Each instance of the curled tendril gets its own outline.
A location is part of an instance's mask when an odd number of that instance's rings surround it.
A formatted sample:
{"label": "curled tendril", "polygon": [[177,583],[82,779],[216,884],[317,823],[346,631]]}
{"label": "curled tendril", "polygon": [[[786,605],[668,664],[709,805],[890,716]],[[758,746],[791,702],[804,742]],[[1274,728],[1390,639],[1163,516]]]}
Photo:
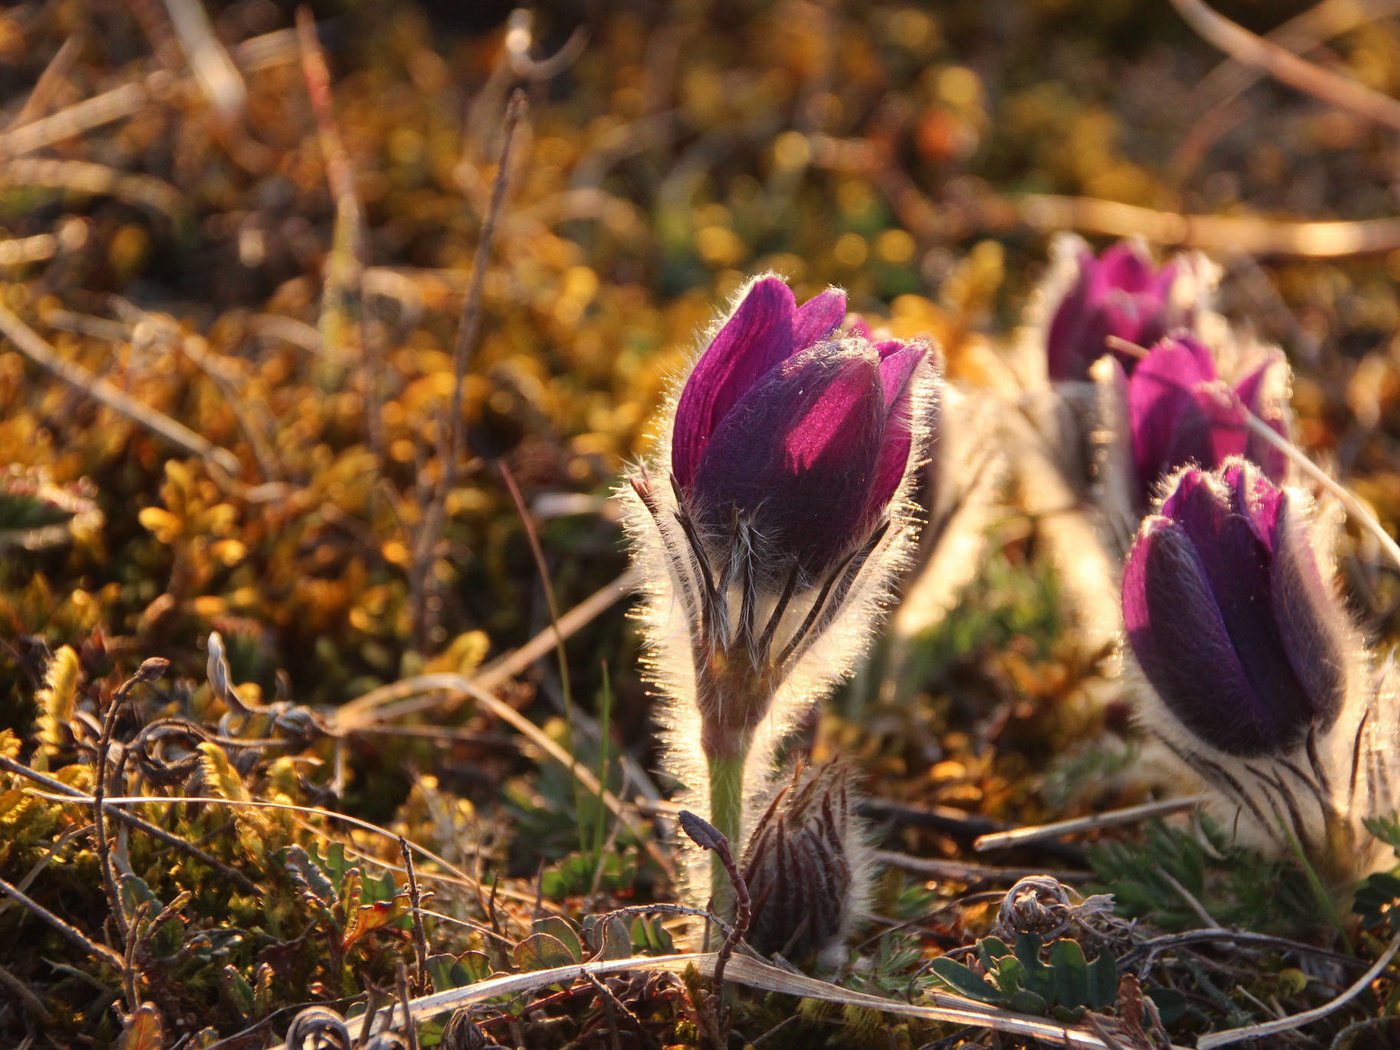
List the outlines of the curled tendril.
{"label": "curled tendril", "polygon": [[294,1018],[286,1033],[285,1044],[286,1050],[353,1050],[353,1040],[343,1017],[335,1011],[323,1006],[313,1006],[300,1011]]}

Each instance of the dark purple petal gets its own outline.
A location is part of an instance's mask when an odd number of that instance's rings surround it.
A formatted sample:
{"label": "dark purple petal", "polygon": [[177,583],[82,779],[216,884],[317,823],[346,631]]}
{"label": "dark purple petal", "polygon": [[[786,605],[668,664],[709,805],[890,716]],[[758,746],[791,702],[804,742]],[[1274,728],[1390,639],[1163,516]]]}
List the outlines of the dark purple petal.
{"label": "dark purple petal", "polygon": [[1090,364],[1111,350],[1131,375],[1138,363],[1137,354],[1108,345],[1111,337],[1145,348],[1152,345],[1189,318],[1172,303],[1171,292],[1180,268],[1172,262],[1158,269],[1132,242],[1121,242],[1110,247],[1097,259],[1085,249],[1078,254],[1078,276],[1052,314],[1046,337],[1047,362],[1050,378],[1056,381],[1085,379]]}
{"label": "dark purple petal", "polygon": [[1272,554],[1278,529],[1278,520],[1284,501],[1284,492],[1273,485],[1262,475],[1256,465],[1242,458],[1235,458],[1224,463],[1219,470],[1219,475],[1229,494],[1231,509],[1246,516],[1260,541]]}
{"label": "dark purple petal", "polygon": [[1148,519],[1129,553],[1124,570],[1123,609],[1127,639],[1142,670],[1171,713],[1192,733],[1226,753],[1248,756],[1272,751],[1280,732],[1267,700],[1254,691],[1246,676],[1195,547],[1181,526],[1159,515]]}
{"label": "dark purple petal", "polygon": [[1143,492],[1150,491],[1160,476],[1190,461],[1212,468],[1209,422],[1198,400],[1197,386],[1215,380],[1214,365],[1207,350],[1192,339],[1167,339],[1155,346],[1131,374],[1128,383],[1128,413],[1134,461]]}
{"label": "dark purple petal", "polygon": [[[691,485],[705,445],[735,403],[770,371],[799,348],[793,340],[795,296],[780,277],[766,277],[755,281],[698,361],[685,386],[678,404],[673,434],[672,469],[681,488]],[[827,303],[808,316],[808,325],[824,322]]]}
{"label": "dark purple petal", "polygon": [[927,347],[920,344],[896,344],[897,348],[881,343],[879,367],[885,417],[882,444],[868,498],[864,517],[872,524],[894,495],[906,473],[913,439],[910,415],[914,375],[928,355]]}
{"label": "dark purple petal", "polygon": [[883,439],[885,410],[878,358],[869,349],[832,342],[805,349],[784,362],[747,393],[723,419],[705,447],[690,492],[694,513],[705,528],[716,533],[727,528],[735,509],[747,515],[760,540],[793,552],[813,573],[832,564],[864,537],[858,536]]}
{"label": "dark purple petal", "polygon": [[1056,381],[1082,379],[1097,353],[1091,358],[1089,350],[1084,349],[1086,343],[1093,343],[1092,337],[1085,337],[1085,328],[1089,310],[1089,288],[1094,257],[1086,248],[1078,253],[1078,271],[1075,281],[1055,307],[1047,330],[1046,343],[1048,371],[1051,379]]}
{"label": "dark purple petal", "polygon": [[1309,698],[1311,717],[1324,728],[1330,727],[1340,713],[1348,684],[1349,651],[1353,644],[1349,637],[1348,622],[1341,602],[1322,576],[1304,517],[1295,510],[1292,499],[1284,492],[1279,504],[1271,583],[1273,612],[1290,664]]}

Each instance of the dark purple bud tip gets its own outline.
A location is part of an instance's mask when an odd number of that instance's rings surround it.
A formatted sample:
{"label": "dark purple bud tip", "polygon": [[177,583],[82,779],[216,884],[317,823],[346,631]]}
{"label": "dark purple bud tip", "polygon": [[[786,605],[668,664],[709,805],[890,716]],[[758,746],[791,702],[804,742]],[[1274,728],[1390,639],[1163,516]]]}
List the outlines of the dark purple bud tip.
{"label": "dark purple bud tip", "polygon": [[1126,559],[1122,603],[1127,640],[1142,670],[1172,716],[1195,737],[1228,754],[1247,757],[1280,754],[1300,744],[1314,727],[1324,730],[1336,720],[1347,691],[1350,643],[1346,612],[1324,579],[1307,530],[1305,497],[1292,490],[1276,488],[1253,463],[1234,457],[1212,472],[1186,467],[1172,479],[1159,513],[1146,519]]}
{"label": "dark purple bud tip", "polygon": [[1140,507],[1146,507],[1160,479],[1188,464],[1212,470],[1232,456],[1247,456],[1259,464],[1270,481],[1282,482],[1287,468],[1286,456],[1250,431],[1250,411],[1263,418],[1282,435],[1284,428],[1278,392],[1281,383],[1286,387],[1286,365],[1280,356],[1271,356],[1233,388],[1219,377],[1212,353],[1192,335],[1178,334],[1163,339],[1153,347],[1127,379],[1127,410]]}
{"label": "dark purple bud tip", "polygon": [[683,810],[678,813],[678,820],[682,829],[697,845],[706,850],[715,851],[727,846],[727,839],[715,826],[691,811]]}
{"label": "dark purple bud tip", "polygon": [[783,281],[767,276],[753,282],[696,365],[679,399],[672,443],[672,469],[690,514],[708,537],[725,537],[742,516],[758,544],[783,557],[792,556],[810,573],[821,573],[861,544],[875,526],[907,472],[912,444],[911,402],[915,376],[929,354],[928,346],[891,341],[876,344],[853,332],[836,332],[845,317],[845,296],[834,288],[798,307]]}
{"label": "dark purple bud tip", "polygon": [[764,954],[780,953],[794,962],[812,958],[844,932],[855,908],[856,869],[862,849],[853,817],[847,771],[835,765],[795,773],[790,783],[781,788],[758,823],[745,853],[743,870],[752,900],[752,919],[747,935],[750,944]]}
{"label": "dark purple bud tip", "polygon": [[1136,356],[1110,345],[1110,337],[1141,347],[1151,346],[1172,329],[1191,323],[1191,310],[1173,301],[1173,287],[1185,264],[1177,258],[1159,268],[1153,264],[1144,246],[1127,240],[1113,245],[1096,258],[1088,247],[1076,239],[1073,260],[1074,272],[1061,298],[1050,304],[1050,320],[1046,336],[1047,364],[1052,381],[1085,380],[1091,363],[1112,350],[1130,375],[1137,363]]}

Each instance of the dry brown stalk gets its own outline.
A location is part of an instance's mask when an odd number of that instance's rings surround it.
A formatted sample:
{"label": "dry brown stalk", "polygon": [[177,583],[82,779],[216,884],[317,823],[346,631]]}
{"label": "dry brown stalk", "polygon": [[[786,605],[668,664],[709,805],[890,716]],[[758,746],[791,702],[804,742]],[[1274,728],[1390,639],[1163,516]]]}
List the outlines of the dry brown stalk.
{"label": "dry brown stalk", "polygon": [[240,465],[236,456],[150,406],[136,400],[105,379],[91,374],[81,367],[60,357],[56,350],[6,307],[0,305],[0,331],[20,353],[80,393],[93,399],[132,422],[156,434],[183,451],[203,459],[216,475],[232,476],[238,473]]}

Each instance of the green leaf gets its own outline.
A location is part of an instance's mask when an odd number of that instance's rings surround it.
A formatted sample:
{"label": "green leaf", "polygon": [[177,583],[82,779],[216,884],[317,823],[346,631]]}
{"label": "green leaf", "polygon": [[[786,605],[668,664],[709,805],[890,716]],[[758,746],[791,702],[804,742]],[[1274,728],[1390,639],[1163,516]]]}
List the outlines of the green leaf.
{"label": "green leaf", "polygon": [[280,851],[282,863],[292,880],[305,895],[324,907],[333,907],[338,901],[338,896],[330,876],[316,859],[299,845],[292,845]]}
{"label": "green leaf", "polygon": [[1003,1005],[1004,997],[998,989],[963,965],[945,955],[932,960],[929,965],[935,976],[947,986],[951,991],[990,1005]]}
{"label": "green leaf", "polygon": [[1116,959],[1107,951],[1102,951],[1088,967],[1088,989],[1085,1004],[1095,1010],[1103,1010],[1115,1004],[1117,1000],[1119,984],[1119,973]]}
{"label": "green leaf", "polygon": [[579,960],[561,940],[549,934],[535,933],[526,938],[515,946],[513,953],[513,959],[520,970],[528,972],[570,965]]}
{"label": "green leaf", "polygon": [[563,916],[548,916],[535,920],[532,924],[533,932],[547,935],[561,942],[567,949],[574,961],[581,961],[583,957],[583,944],[576,927]]}
{"label": "green leaf", "polygon": [[1079,1007],[1087,1004],[1089,993],[1089,979],[1088,968],[1081,946],[1073,940],[1063,939],[1058,941],[1051,947],[1049,955],[1053,986],[1053,998],[1055,1002],[1068,1007]]}

